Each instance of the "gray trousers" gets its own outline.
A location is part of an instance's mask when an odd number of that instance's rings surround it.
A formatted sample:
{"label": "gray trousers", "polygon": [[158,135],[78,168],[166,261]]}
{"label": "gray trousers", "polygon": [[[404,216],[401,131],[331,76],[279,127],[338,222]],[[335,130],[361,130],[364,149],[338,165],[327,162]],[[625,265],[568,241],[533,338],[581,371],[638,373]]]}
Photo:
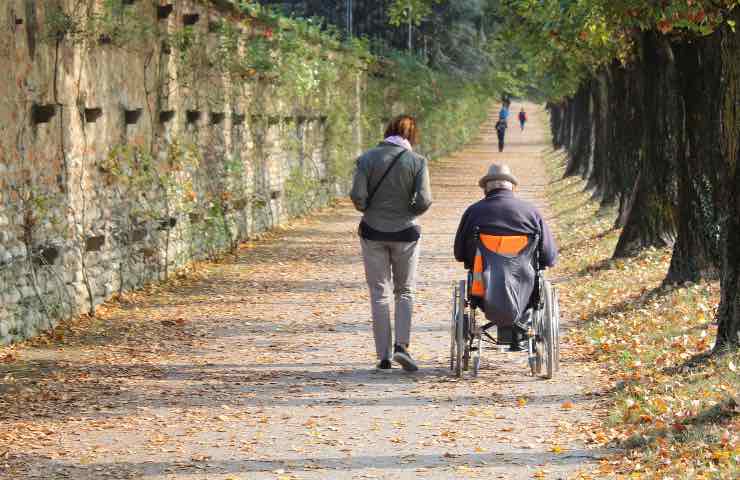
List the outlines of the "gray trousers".
{"label": "gray trousers", "polygon": [[367,240],[360,238],[367,282],[369,288],[374,336],[378,360],[391,359],[393,345],[390,319],[391,285],[395,302],[394,315],[395,343],[406,346],[410,343],[410,333],[416,283],[416,273],[420,249],[419,242],[392,242]]}

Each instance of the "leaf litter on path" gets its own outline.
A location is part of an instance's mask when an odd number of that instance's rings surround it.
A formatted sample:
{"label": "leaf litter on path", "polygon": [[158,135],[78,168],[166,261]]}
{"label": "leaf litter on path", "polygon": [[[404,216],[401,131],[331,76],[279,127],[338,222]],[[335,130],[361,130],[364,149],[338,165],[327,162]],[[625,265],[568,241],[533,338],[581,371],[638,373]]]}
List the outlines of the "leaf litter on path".
{"label": "leaf litter on path", "polygon": [[[168,478],[386,478],[405,475],[431,479],[464,476],[531,478],[535,467],[549,477],[577,472],[593,458],[584,443],[598,445],[587,427],[606,413],[597,401],[605,386],[578,329],[569,331],[563,346],[563,369],[555,381],[544,381],[528,376],[525,356],[486,350],[479,379],[455,380],[447,370],[450,283],[464,272],[452,261],[451,235],[426,235],[419,273],[422,289],[415,311],[412,350],[423,366],[418,374],[375,375],[367,291],[354,230],[358,217],[345,200],[241,247],[237,256],[219,263],[198,263],[191,268],[191,275],[120,297],[100,308],[98,318],[82,318],[28,344],[0,349],[0,368],[5,379],[0,404],[2,459],[1,473],[15,478]],[[421,220],[425,232],[453,232],[465,205],[478,199],[477,179],[491,159],[478,150],[494,151],[493,138],[485,137],[471,150],[432,166],[437,206]],[[546,147],[543,112],[533,113],[532,129],[504,153],[525,184],[537,186],[523,193],[544,200],[547,179],[541,156],[530,153],[532,143]],[[587,301],[594,309],[605,303],[601,299],[563,291],[564,328],[572,328],[571,317]],[[458,211],[440,206],[460,205]]]}

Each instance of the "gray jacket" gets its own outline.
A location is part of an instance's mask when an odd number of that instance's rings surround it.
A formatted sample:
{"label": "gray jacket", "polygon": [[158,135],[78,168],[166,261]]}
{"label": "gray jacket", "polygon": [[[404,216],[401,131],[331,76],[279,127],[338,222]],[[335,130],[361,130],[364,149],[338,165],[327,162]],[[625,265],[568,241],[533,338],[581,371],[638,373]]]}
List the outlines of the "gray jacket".
{"label": "gray jacket", "polygon": [[377,184],[395,157],[406,149],[383,141],[378,146],[367,151],[358,158],[350,196],[357,210],[363,212],[363,219],[371,228],[383,232],[398,232],[415,225],[415,218],[428,210],[432,202],[430,180],[426,158],[410,151],[405,151],[379,188],[372,199],[370,207],[366,207],[368,195]]}

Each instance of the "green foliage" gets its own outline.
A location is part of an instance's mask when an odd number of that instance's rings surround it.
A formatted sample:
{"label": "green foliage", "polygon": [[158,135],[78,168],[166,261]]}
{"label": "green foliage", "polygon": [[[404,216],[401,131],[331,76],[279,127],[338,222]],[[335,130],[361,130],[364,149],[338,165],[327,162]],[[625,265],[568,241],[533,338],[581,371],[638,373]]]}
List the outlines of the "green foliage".
{"label": "green foliage", "polygon": [[616,59],[626,63],[634,54],[634,39],[639,32],[652,29],[675,36],[708,35],[725,21],[727,13],[740,4],[737,0],[693,0],[657,2],[640,0],[507,0],[502,2],[490,2],[489,14],[502,20],[491,48],[492,55],[499,58],[506,57],[515,59],[520,66],[527,66],[525,75],[520,75],[525,84],[537,89],[543,99],[556,100],[574,94],[579,84],[600,67]]}
{"label": "green foliage", "polygon": [[98,4],[77,0],[76,2],[65,5],[58,4],[50,7],[45,17],[45,23],[42,32],[42,38],[49,42],[66,41],[77,45],[86,44],[91,47],[100,44],[110,44],[121,47],[133,42],[142,42],[152,38],[154,29],[150,23],[137,14],[136,9],[120,0],[104,0]]}
{"label": "green foliage", "polygon": [[295,215],[303,215],[309,212],[318,206],[319,202],[326,196],[321,194],[323,189],[320,181],[316,176],[306,172],[302,167],[296,166],[291,171],[286,181],[285,187],[286,195],[287,207],[290,212]]}
{"label": "green foliage", "polygon": [[[297,145],[293,148],[322,152],[324,165],[320,168],[302,151],[300,165],[292,167],[285,186],[284,209],[291,214],[302,214],[348,186],[358,149],[356,140],[362,138],[365,148],[381,140],[382,127],[391,115],[404,111],[418,116],[424,133],[419,151],[432,158],[452,151],[471,137],[487,113],[488,100],[499,91],[501,82],[490,75],[471,80],[432,68],[416,56],[392,52],[392,58],[382,59],[371,54],[367,39],[342,40],[337,30],[310,19],[287,18],[257,4],[245,1],[232,2],[244,17],[211,23],[207,30],[197,25],[180,27],[173,31],[161,32],[120,0],[107,0],[94,10],[86,1],[51,10],[46,22],[49,39],[91,46],[98,45],[102,34],[113,45],[123,45],[134,36],[154,35],[147,47],[153,52],[164,43],[170,47],[179,86],[191,89],[199,84],[217,82],[217,88],[199,90],[199,102],[223,107],[227,96],[221,87],[233,88],[232,96],[247,99],[246,114],[268,124],[275,118],[308,118],[321,125],[321,134],[312,139],[313,145]],[[274,214],[268,185],[263,184],[270,153],[259,146],[262,126],[251,125],[256,144],[249,159],[235,158],[217,147],[220,143],[217,138],[197,145],[184,140],[188,135],[168,141],[165,152],[155,152],[142,145],[114,145],[98,165],[122,206],[116,213],[116,229],[126,235],[145,224],[159,225],[155,252],[166,267],[169,261],[170,218],[190,214],[192,222],[182,222],[198,248],[214,254],[234,245],[238,237],[234,217],[250,207],[258,225],[269,227]],[[413,3],[416,24],[433,10],[434,0]],[[290,150],[289,130],[280,135]],[[246,169],[253,178],[245,182]]]}
{"label": "green foliage", "polygon": [[425,37],[425,42],[432,42],[428,55],[430,64],[435,68],[449,73],[467,77],[477,77],[490,73],[492,69],[498,69],[498,66],[492,63],[487,52],[487,31],[491,30],[495,22],[486,17],[485,0],[460,0],[453,2],[447,2],[436,7],[423,26],[420,33]]}
{"label": "green foliage", "polygon": [[412,24],[418,27],[424,19],[432,13],[433,5],[440,3],[445,0],[394,0],[388,11],[389,21],[391,25],[398,26],[404,24]]}
{"label": "green foliage", "polygon": [[195,199],[192,182],[181,182],[181,173],[185,171],[195,171],[201,163],[200,155],[197,146],[180,142],[175,140],[168,145],[165,162],[159,161],[146,149],[138,146],[126,144],[116,145],[111,148],[108,154],[97,166],[108,175],[110,183],[118,193],[121,200],[129,204],[123,211],[127,218],[121,219],[125,224],[131,220],[127,217],[134,217],[135,222],[149,221],[159,219],[162,215],[163,206],[176,205],[186,212],[191,209]]}

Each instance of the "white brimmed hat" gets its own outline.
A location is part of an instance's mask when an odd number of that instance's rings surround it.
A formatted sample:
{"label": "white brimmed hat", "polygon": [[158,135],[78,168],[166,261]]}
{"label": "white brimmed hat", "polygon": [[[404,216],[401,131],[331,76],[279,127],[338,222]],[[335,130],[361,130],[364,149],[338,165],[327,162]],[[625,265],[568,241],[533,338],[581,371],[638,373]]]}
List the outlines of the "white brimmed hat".
{"label": "white brimmed hat", "polygon": [[479,186],[485,190],[487,182],[497,180],[510,182],[515,185],[518,185],[518,181],[512,172],[510,167],[505,164],[500,164],[494,163],[489,166],[487,173],[479,181]]}

